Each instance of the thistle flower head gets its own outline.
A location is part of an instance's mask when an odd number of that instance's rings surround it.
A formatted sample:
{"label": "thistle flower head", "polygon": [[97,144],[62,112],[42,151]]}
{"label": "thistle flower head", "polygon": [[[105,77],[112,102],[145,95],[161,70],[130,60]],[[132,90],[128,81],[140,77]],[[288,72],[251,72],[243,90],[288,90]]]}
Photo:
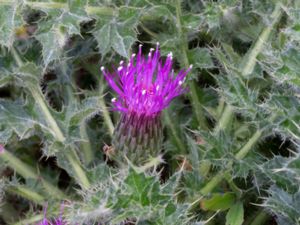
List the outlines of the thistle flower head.
{"label": "thistle flower head", "polygon": [[0,144],[0,154],[3,153],[4,153],[5,149],[3,145]]}
{"label": "thistle flower head", "polygon": [[44,212],[44,216],[43,220],[36,224],[37,225],[67,225],[67,223],[63,220],[62,215],[63,210],[64,206],[62,203],[61,208],[61,212],[59,217],[52,220],[50,220],[48,219],[46,213],[47,215],[47,207],[45,207]]}
{"label": "thistle flower head", "polygon": [[172,99],[188,90],[183,85],[185,78],[191,67],[189,69],[180,71],[177,76],[174,74],[174,70],[172,70],[172,53],[168,54],[164,64],[160,58],[159,43],[156,49],[157,50],[151,49],[147,57],[142,56],[142,45],[140,45],[138,54],[133,54],[127,65],[121,60],[119,67],[114,72],[110,73],[103,67],[100,68],[109,84],[119,96],[118,98],[113,98],[112,103],[115,110],[129,114],[133,114],[149,116],[154,116],[158,114],[169,105]]}

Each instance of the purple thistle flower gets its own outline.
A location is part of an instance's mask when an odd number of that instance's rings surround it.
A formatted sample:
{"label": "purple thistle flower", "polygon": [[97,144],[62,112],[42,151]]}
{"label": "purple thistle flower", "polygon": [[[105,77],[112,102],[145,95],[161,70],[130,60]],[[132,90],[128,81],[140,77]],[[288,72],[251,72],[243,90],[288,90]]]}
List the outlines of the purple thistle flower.
{"label": "purple thistle flower", "polygon": [[191,70],[192,66],[187,70],[181,70],[176,77],[172,68],[172,53],[168,54],[167,58],[164,65],[160,59],[159,44],[155,50],[151,48],[147,58],[142,56],[142,45],[140,45],[138,55],[133,54],[128,64],[126,66],[121,60],[120,65],[114,73],[110,73],[102,67],[100,67],[106,79],[110,85],[119,96],[118,98],[113,98],[112,101],[115,110],[128,114],[132,114],[133,113],[138,115],[153,116],[158,114],[170,104],[171,100],[187,91],[187,88],[182,86],[185,80],[186,75]]}
{"label": "purple thistle flower", "polygon": [[4,153],[5,149],[3,145],[1,143],[0,146],[0,154],[3,153]]}
{"label": "purple thistle flower", "polygon": [[162,61],[160,57],[159,43],[155,51],[152,47],[147,57],[142,56],[142,45],[139,46],[138,54],[133,54],[130,59],[127,65],[121,60],[119,67],[114,72],[110,73],[103,66],[101,69],[107,81],[112,88],[119,96],[112,99],[113,110],[121,112],[121,118],[114,132],[113,144],[116,150],[122,150],[130,160],[140,163],[142,159],[152,156],[160,151],[162,140],[162,131],[160,119],[160,115],[163,109],[167,107],[174,98],[186,92],[187,88],[183,86],[187,73],[191,70],[192,66],[185,70],[181,70],[176,76],[172,67],[172,53],[169,53],[164,63]]}
{"label": "purple thistle flower", "polygon": [[45,207],[44,212],[44,216],[43,220],[36,224],[37,225],[67,225],[67,223],[63,220],[62,215],[63,210],[64,206],[64,204],[62,204],[61,207],[61,212],[59,217],[52,220],[47,219],[47,215],[46,217],[47,211],[47,207]]}

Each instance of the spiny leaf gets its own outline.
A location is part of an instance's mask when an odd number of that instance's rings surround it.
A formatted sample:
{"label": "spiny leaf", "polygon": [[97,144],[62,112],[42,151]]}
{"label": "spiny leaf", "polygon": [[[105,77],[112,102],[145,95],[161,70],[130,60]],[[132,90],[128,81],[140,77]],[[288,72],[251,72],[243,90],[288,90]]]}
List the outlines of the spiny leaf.
{"label": "spiny leaf", "polygon": [[15,29],[23,24],[22,18],[20,14],[20,3],[16,3],[9,6],[1,4],[0,7],[0,28],[1,32],[0,33],[0,44],[9,47],[11,47],[14,41],[15,37]]}

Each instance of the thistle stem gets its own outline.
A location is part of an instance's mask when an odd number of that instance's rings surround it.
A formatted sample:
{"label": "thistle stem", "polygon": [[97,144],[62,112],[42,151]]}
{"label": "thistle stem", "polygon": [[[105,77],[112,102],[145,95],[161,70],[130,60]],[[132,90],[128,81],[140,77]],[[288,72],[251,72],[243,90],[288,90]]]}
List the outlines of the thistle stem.
{"label": "thistle stem", "polygon": [[87,165],[92,161],[94,157],[94,153],[93,153],[87,132],[87,124],[84,122],[80,124],[80,135],[84,140],[81,144],[84,157],[84,160]]}
{"label": "thistle stem", "polygon": [[259,225],[266,224],[266,223],[269,219],[270,218],[269,214],[263,211],[259,211],[255,216],[255,217],[250,218],[254,220],[250,223],[246,223],[246,224],[253,225]]}
{"label": "thistle stem", "polygon": [[[227,166],[228,169],[224,172],[222,171],[220,172],[209,181],[200,191],[201,194],[206,195],[212,191],[222,180],[223,178],[228,176],[230,175],[230,171],[232,164],[232,162],[229,162]],[[258,129],[248,141],[239,151],[235,156],[236,159],[239,160],[243,159],[253,147],[257,142],[260,138],[262,134],[262,131]]]}
{"label": "thistle stem", "polygon": [[74,149],[70,149],[70,152],[66,153],[66,157],[68,161],[73,169],[78,182],[86,189],[90,187],[90,183],[82,167],[81,168],[80,162],[75,151],[72,150]]}
{"label": "thistle stem", "polygon": [[43,186],[46,190],[46,191],[50,193],[57,198],[62,199],[66,198],[65,194],[56,187],[43,178],[40,174],[39,176],[32,167],[26,164],[11,153],[6,150],[4,150],[4,151],[0,153],[0,158],[7,162],[8,162],[8,166],[15,170],[15,171],[23,177],[27,179],[41,180]]}
{"label": "thistle stem", "polygon": [[174,121],[173,123],[170,118],[170,114],[167,109],[164,114],[164,119],[167,125],[171,131],[172,135],[173,136],[177,146],[180,150],[181,153],[184,153],[186,150],[185,146],[182,142],[181,138],[179,138],[178,133],[177,133],[174,125]]}
{"label": "thistle stem", "polygon": [[48,107],[42,94],[40,89],[35,87],[29,87],[30,91],[33,97],[40,107],[46,119],[48,124],[51,128],[56,139],[60,142],[64,142],[65,140],[65,138],[63,134],[56,121],[51,114],[51,113]]}
{"label": "thistle stem", "polygon": [[7,164],[23,177],[26,178],[38,179],[38,175],[37,175],[32,167],[26,164],[21,160],[16,157],[11,153],[6,150],[4,150],[4,151],[0,153],[0,158],[9,163]]}
{"label": "thistle stem", "polygon": [[229,170],[228,170],[224,172],[223,171],[219,173],[210,180],[200,191],[200,192],[202,195],[206,195],[210,193],[223,179],[226,173],[230,174],[229,173]]}
{"label": "thistle stem", "polygon": [[114,131],[114,126],[112,122],[111,117],[110,117],[108,109],[105,103],[103,98],[101,97],[99,102],[100,104],[100,106],[102,110],[104,121],[108,129],[109,133],[112,139]]}
{"label": "thistle stem", "polygon": [[[244,77],[252,73],[255,65],[258,54],[262,51],[264,43],[268,40],[271,32],[276,23],[278,22],[282,14],[281,3],[277,3],[271,15],[272,23],[262,31],[257,40],[251,48],[245,57],[244,60],[245,63],[242,64],[242,68],[240,68],[242,76]],[[262,130],[257,130],[254,134],[244,146],[234,157],[239,160],[244,158],[248,153],[256,142],[258,141],[262,134]],[[233,117],[233,111],[231,106],[227,105],[220,119],[216,128],[217,132],[227,127],[229,123],[229,118]],[[208,193],[215,188],[216,184],[217,186],[224,176],[224,172],[221,172],[215,176],[200,192],[203,194],[203,192],[207,194]]]}
{"label": "thistle stem", "polygon": [[256,59],[258,55],[262,50],[265,43],[268,40],[272,30],[275,25],[279,20],[282,14],[281,5],[279,1],[275,6],[275,8],[272,13],[270,17],[271,24],[265,28],[264,29],[251,49],[244,59],[245,64],[242,64],[243,67],[241,71],[242,76],[246,76],[252,73],[256,63]]}
{"label": "thistle stem", "polygon": [[[68,5],[67,3],[55,2],[40,2],[30,1],[26,1],[25,4],[33,8],[48,9],[68,9]],[[85,11],[88,15],[97,14],[105,16],[112,16],[116,13],[114,9],[110,7],[106,7],[100,6],[102,7],[92,6],[86,6],[85,9]],[[13,0],[0,0],[0,4],[5,5],[11,5],[15,4]]]}
{"label": "thistle stem", "polygon": [[230,122],[233,116],[233,111],[231,106],[227,105],[227,107],[225,107],[224,112],[223,111],[222,116],[219,121],[217,125],[214,130],[215,133],[217,133],[222,130],[225,130],[228,126],[228,125]]}
{"label": "thistle stem", "polygon": [[261,130],[257,130],[254,134],[243,147],[235,156],[236,159],[239,160],[243,159],[249,152],[252,148],[258,141],[262,135],[262,131]]}
{"label": "thistle stem", "polygon": [[[188,43],[187,38],[183,30],[181,20],[182,16],[181,5],[181,0],[176,0],[176,18],[179,36],[181,40],[180,46],[183,64],[187,69],[190,66],[187,54],[188,47],[187,44]],[[191,100],[195,114],[196,114],[196,118],[198,122],[199,126],[206,130],[207,126],[207,125],[199,98],[197,94],[196,84],[192,79],[190,82],[189,80],[190,96]]]}
{"label": "thistle stem", "polygon": [[[66,139],[63,134],[56,121],[51,114],[51,113],[47,105],[46,106],[46,101],[39,88],[37,89],[38,88],[29,87],[30,91],[36,101],[39,105],[49,125],[53,131],[53,134],[58,141],[63,143]],[[79,182],[81,182],[86,189],[89,185],[89,184],[88,180],[79,160],[74,160],[74,156],[69,155],[72,153],[68,152],[65,152],[67,158],[72,166],[72,167]],[[76,152],[72,150],[73,154],[76,154]]]}
{"label": "thistle stem", "polygon": [[43,196],[36,192],[24,186],[18,185],[20,186],[15,186],[7,188],[7,191],[18,195],[22,197],[38,204],[44,203],[45,199]]}
{"label": "thistle stem", "polygon": [[26,219],[24,219],[15,223],[11,224],[14,225],[19,225],[30,224],[34,224],[42,220],[43,220],[44,216],[44,214],[37,214],[39,215],[34,215],[33,217]]}
{"label": "thistle stem", "polygon": [[[256,59],[258,55],[262,50],[265,43],[269,38],[270,35],[273,28],[279,20],[282,14],[281,5],[279,1],[275,6],[275,8],[272,13],[271,15],[272,23],[268,26],[265,28],[263,30],[257,39],[257,40],[246,55],[243,60],[244,63],[241,64],[241,69],[240,67],[241,75],[244,77],[252,73],[256,63]],[[220,128],[225,129],[229,123],[227,122],[228,118],[232,117],[233,111],[231,107],[232,106],[227,105],[222,115],[216,128],[217,131],[220,131]]]}
{"label": "thistle stem", "polygon": [[[28,88],[36,102],[37,102],[44,115],[46,120],[52,131],[52,135],[54,136],[56,140],[63,143],[64,142],[66,138],[65,138],[63,133],[59,127],[56,121],[52,115],[46,103],[46,101],[39,86],[29,86]],[[73,168],[76,176],[81,183],[87,188],[89,185],[88,180],[84,171],[82,168],[79,160],[73,160],[74,158],[73,156],[69,155],[71,153],[67,151],[66,156]],[[17,63],[20,68],[24,64],[17,51],[13,48],[12,49],[12,53]],[[47,184],[45,187],[50,192],[52,192],[52,188],[48,188]],[[76,155],[76,152],[72,150],[73,154]],[[43,181],[44,184],[47,181]],[[60,196],[62,195],[57,195]]]}

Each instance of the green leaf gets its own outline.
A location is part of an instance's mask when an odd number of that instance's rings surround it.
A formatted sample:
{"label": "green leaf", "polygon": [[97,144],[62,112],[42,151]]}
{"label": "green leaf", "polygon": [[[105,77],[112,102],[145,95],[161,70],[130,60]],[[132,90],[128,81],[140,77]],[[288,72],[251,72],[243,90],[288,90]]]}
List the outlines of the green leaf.
{"label": "green leaf", "polygon": [[15,3],[10,6],[5,5],[1,4],[0,7],[0,31],[1,29],[0,36],[0,44],[9,47],[11,47],[14,41],[15,35],[15,29],[23,24],[23,22],[19,9],[20,4],[19,3]]}
{"label": "green leaf", "polygon": [[227,209],[231,207],[234,203],[236,198],[234,193],[233,193],[228,192],[224,194],[214,194],[210,199],[206,199],[201,201],[201,208],[205,210],[209,210],[216,211],[220,210],[222,211]]}
{"label": "green leaf", "polygon": [[98,43],[98,47],[101,54],[104,56],[109,52],[112,47],[119,55],[120,55],[126,58],[128,58],[129,53],[129,49],[136,39],[135,36],[128,35],[124,36],[121,35],[117,24],[111,23],[113,24],[105,24],[100,30],[96,31],[93,33]]}
{"label": "green leaf", "polygon": [[58,29],[52,28],[49,32],[43,33],[36,36],[37,40],[42,44],[42,54],[44,62],[44,66],[47,67],[52,61],[57,60],[61,57],[62,53],[62,49],[65,43],[66,39],[65,35]]}
{"label": "green leaf", "polygon": [[1,136],[1,142],[6,143],[13,133],[16,133],[20,139],[26,138],[32,135],[31,130],[32,132],[35,125],[39,125],[47,129],[43,123],[32,118],[30,114],[28,112],[23,102],[17,101],[0,100],[0,121],[1,127],[0,125],[1,134],[4,136]]}
{"label": "green leaf", "polygon": [[132,45],[136,40],[136,33],[135,29],[138,23],[142,10],[135,9],[126,7],[121,7],[118,16],[111,19],[110,21],[106,21],[106,23],[102,23],[102,26],[95,30],[93,34],[95,38],[98,43],[98,48],[103,57],[112,49],[122,56],[128,59],[130,49]]}
{"label": "green leaf", "polygon": [[204,69],[214,68],[215,67],[211,58],[211,56],[209,50],[206,48],[195,48],[193,49],[188,51],[188,54],[189,62],[195,66],[195,68]]}
{"label": "green leaf", "polygon": [[128,58],[129,53],[128,51],[131,46],[133,43],[135,39],[135,38],[130,36],[126,36],[122,37],[119,33],[116,26],[114,25],[112,28],[111,32],[112,40],[112,46],[115,51],[122,56],[126,58]]}
{"label": "green leaf", "polygon": [[242,202],[238,202],[231,206],[226,216],[226,225],[242,225],[242,224],[244,220],[244,210]]}
{"label": "green leaf", "polygon": [[296,193],[292,194],[285,191],[275,186],[273,186],[267,191],[271,194],[270,195],[265,201],[263,205],[269,209],[278,216],[278,221],[280,225],[291,224],[299,224],[300,212],[300,194],[299,189]]}
{"label": "green leaf", "polygon": [[94,32],[93,33],[94,36],[98,43],[98,48],[100,53],[104,56],[108,53],[111,47],[111,43],[110,45],[111,39],[111,25],[109,24],[105,24],[102,28]]}

